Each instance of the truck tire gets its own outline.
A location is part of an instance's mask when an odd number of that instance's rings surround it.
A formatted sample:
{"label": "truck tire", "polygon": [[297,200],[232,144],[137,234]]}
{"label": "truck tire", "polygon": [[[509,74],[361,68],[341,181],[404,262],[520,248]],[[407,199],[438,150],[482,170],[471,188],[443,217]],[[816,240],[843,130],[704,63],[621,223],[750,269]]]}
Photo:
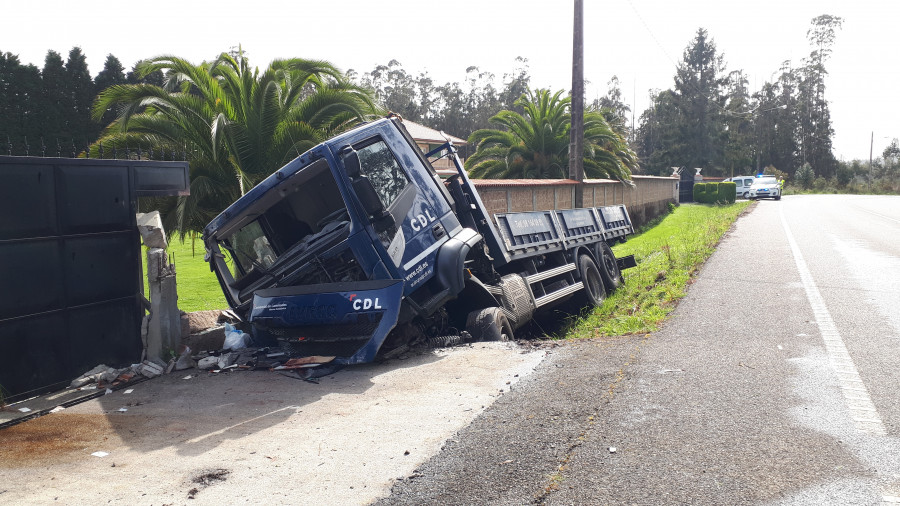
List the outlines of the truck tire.
{"label": "truck tire", "polygon": [[514,339],[513,328],[505,313],[498,307],[490,307],[470,312],[467,321],[467,330],[476,341],[506,341]]}
{"label": "truck tire", "polygon": [[609,245],[605,242],[601,242],[598,247],[598,258],[600,262],[600,272],[603,282],[608,294],[610,294],[618,288],[625,281],[622,273],[618,266],[616,258]]}
{"label": "truck tire", "polygon": [[583,285],[583,289],[576,293],[572,300],[578,307],[599,307],[605,299],[606,293],[601,272],[592,258],[586,254],[579,255],[577,266]]}

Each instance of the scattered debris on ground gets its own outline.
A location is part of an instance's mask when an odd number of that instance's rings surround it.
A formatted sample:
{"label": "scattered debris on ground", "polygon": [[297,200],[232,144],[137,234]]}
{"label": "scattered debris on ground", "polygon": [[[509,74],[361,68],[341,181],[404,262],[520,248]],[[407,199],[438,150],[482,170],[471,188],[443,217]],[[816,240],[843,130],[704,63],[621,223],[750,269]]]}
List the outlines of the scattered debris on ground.
{"label": "scattered debris on ground", "polygon": [[226,469],[211,469],[213,470],[202,471],[192,478],[191,483],[198,486],[192,487],[188,492],[187,499],[194,499],[197,494],[202,490],[217,483],[226,481],[227,477],[230,473],[230,471]]}

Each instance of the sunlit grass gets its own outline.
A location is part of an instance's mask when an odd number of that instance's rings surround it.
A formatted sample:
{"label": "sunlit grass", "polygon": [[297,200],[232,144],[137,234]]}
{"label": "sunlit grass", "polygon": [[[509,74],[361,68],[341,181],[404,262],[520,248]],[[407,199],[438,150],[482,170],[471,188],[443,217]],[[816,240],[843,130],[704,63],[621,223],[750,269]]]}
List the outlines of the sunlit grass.
{"label": "sunlit grass", "polygon": [[638,266],[624,271],[626,282],[598,308],[583,317],[572,320],[565,335],[568,339],[654,332],[684,295],[692,277],[714,250],[720,239],[736,219],[752,202],[746,201],[724,206],[683,205],[646,231],[613,248],[618,258],[634,253]]}
{"label": "sunlit grass", "polygon": [[[204,310],[214,310],[229,309],[216,277],[210,270],[208,263],[204,261],[204,247],[202,242],[198,237],[195,241],[188,237],[182,243],[178,238],[173,236],[167,250],[171,262],[176,265],[176,278],[178,298],[178,306],[182,311],[189,312]],[[146,255],[143,261],[145,272],[145,296],[146,294]]]}

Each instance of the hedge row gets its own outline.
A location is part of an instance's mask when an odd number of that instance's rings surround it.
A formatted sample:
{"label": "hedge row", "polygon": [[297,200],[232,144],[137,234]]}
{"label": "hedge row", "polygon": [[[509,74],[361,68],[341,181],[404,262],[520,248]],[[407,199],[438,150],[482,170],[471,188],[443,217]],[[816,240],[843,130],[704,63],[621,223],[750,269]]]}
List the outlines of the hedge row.
{"label": "hedge row", "polygon": [[719,183],[694,183],[693,190],[694,201],[698,203],[714,204],[715,203],[734,203],[736,196],[736,184],[733,182],[723,182]]}

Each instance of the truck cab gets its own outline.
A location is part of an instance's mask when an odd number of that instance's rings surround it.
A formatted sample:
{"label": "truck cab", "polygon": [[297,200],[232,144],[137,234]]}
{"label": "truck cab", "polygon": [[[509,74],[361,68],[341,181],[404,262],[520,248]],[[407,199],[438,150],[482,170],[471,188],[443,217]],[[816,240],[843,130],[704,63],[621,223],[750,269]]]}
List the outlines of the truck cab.
{"label": "truck cab", "polygon": [[[214,219],[203,231],[208,258],[228,301],[238,314],[254,324],[254,334],[272,337],[291,337],[305,343],[312,353],[327,348],[351,362],[371,360],[381,343],[362,350],[380,321],[391,326],[420,314],[430,314],[455,294],[452,286],[422,290],[436,272],[440,250],[448,259],[482,239],[474,230],[464,231],[452,209],[452,200],[427,160],[393,120],[386,119],[356,129],[325,142],[279,169]],[[462,267],[455,262],[444,269]]]}

